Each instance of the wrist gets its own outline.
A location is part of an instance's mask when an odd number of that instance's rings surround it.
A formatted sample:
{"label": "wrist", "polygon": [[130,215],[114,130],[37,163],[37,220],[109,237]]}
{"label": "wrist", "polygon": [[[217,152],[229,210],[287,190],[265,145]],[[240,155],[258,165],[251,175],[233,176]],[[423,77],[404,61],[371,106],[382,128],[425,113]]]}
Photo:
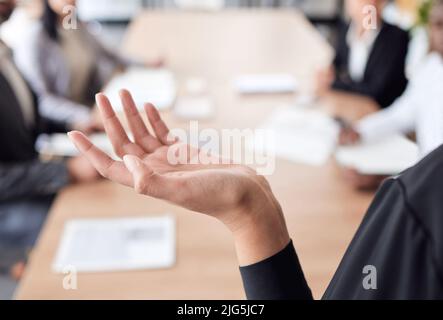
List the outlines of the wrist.
{"label": "wrist", "polygon": [[245,228],[235,233],[234,234],[235,247],[240,267],[254,264],[273,256],[284,249],[290,243],[290,238],[283,218],[277,220],[269,220],[260,222],[250,223],[249,228]]}
{"label": "wrist", "polygon": [[274,255],[284,249],[289,244],[290,239],[285,220],[281,207],[275,198],[266,182],[264,186],[261,186],[262,192],[253,192],[254,196],[251,197],[249,204],[240,206],[237,210],[234,215],[236,223],[234,224],[225,223],[231,231],[233,235],[238,259],[241,266],[251,265],[264,260]]}

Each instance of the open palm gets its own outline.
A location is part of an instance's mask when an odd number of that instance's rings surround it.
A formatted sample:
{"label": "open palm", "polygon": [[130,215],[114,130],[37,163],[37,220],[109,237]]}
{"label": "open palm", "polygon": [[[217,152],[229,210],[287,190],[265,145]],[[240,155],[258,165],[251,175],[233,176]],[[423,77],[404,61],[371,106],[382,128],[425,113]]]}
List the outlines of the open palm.
{"label": "open palm", "polygon": [[[77,131],[68,134],[76,146],[90,161],[101,175],[115,182],[132,187],[139,193],[168,201],[191,210],[212,215],[222,220],[230,220],[229,213],[251,202],[251,191],[256,197],[264,193],[268,186],[264,178],[257,176],[253,170],[247,167],[233,164],[216,164],[222,161],[212,161],[210,165],[200,164],[189,160],[201,155],[200,150],[170,138],[170,131],[153,105],[146,103],[145,108],[153,133],[147,127],[139,113],[129,92],[123,89],[120,94],[125,113],[134,141],[130,140],[106,96],[102,94],[97,94],[97,102],[104,124],[105,129],[117,155],[125,161],[116,161],[92,144],[86,136]],[[186,163],[171,163],[170,154],[186,153]],[[214,156],[205,154],[214,160]]]}

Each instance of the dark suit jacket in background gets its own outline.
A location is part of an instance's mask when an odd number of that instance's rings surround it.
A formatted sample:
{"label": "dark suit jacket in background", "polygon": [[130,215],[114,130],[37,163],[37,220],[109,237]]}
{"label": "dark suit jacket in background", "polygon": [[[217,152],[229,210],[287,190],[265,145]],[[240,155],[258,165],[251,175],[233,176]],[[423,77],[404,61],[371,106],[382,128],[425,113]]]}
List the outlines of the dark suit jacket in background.
{"label": "dark suit jacket in background", "polygon": [[4,75],[0,71],[0,221],[0,273],[9,272],[10,267],[19,261],[24,261],[27,256],[27,251],[34,245],[54,197],[57,192],[69,183],[69,177],[65,162],[41,162],[35,149],[35,141],[39,134],[44,133],[66,132],[66,126],[62,123],[58,123],[41,118],[39,115],[35,95],[34,98],[35,122],[32,128],[26,126],[19,102],[13,90]]}
{"label": "dark suit jacket in background", "polygon": [[408,50],[409,41],[409,37],[408,33],[393,25],[383,22],[379,35],[375,41],[367,63],[363,78],[361,82],[356,82],[351,79],[348,66],[349,60],[349,47],[347,41],[347,34],[349,29],[349,25],[344,26],[340,33],[336,50],[336,56],[333,63],[336,71],[336,78],[333,84],[333,89],[341,90],[361,94],[372,98],[383,108],[390,106],[404,91],[407,85],[407,80],[405,74],[405,63]]}
{"label": "dark suit jacket in background", "polygon": [[2,73],[0,72],[0,189],[0,206],[10,201],[21,201],[38,196],[47,196],[55,193],[62,187],[68,183],[68,175],[66,165],[62,162],[42,162],[38,159],[38,155],[35,150],[35,141],[39,134],[46,133],[66,132],[67,129],[65,124],[47,120],[39,116],[37,105],[34,105],[35,115],[35,124],[31,129],[26,126],[18,100],[10,85]]}

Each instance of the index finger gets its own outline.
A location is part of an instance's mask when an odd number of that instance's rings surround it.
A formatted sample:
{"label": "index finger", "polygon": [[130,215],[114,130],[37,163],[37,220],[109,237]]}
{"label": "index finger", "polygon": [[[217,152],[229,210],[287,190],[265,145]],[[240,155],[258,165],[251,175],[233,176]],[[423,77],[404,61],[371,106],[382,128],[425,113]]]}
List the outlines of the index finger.
{"label": "index finger", "polygon": [[102,117],[106,132],[114,148],[116,154],[121,158],[126,154],[130,154],[142,157],[145,153],[143,149],[139,146],[131,142],[126,133],[122,125],[116,115],[112,107],[110,102],[107,97],[103,94],[100,93],[96,95],[96,100]]}
{"label": "index finger", "polygon": [[133,185],[133,180],[132,176],[123,163],[118,161],[115,161],[104,152],[98,148],[82,133],[77,131],[74,131],[67,134],[76,147],[90,162],[102,176],[117,183],[132,187]]}
{"label": "index finger", "polygon": [[135,143],[142,147],[147,153],[152,153],[159,147],[163,144],[153,136],[152,136],[149,131],[140,115],[140,114],[130,93],[126,90],[121,90],[120,95],[124,109],[125,114],[128,121],[129,126],[133,134]]}

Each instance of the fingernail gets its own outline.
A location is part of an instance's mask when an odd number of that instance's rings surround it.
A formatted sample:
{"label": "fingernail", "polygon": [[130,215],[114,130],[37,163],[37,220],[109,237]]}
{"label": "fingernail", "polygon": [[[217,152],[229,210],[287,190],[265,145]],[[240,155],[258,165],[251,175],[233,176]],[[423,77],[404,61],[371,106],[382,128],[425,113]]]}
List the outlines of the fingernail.
{"label": "fingernail", "polygon": [[138,165],[139,167],[138,159],[135,157],[131,155],[125,155],[123,158],[124,163],[127,169],[132,173],[137,170]]}

